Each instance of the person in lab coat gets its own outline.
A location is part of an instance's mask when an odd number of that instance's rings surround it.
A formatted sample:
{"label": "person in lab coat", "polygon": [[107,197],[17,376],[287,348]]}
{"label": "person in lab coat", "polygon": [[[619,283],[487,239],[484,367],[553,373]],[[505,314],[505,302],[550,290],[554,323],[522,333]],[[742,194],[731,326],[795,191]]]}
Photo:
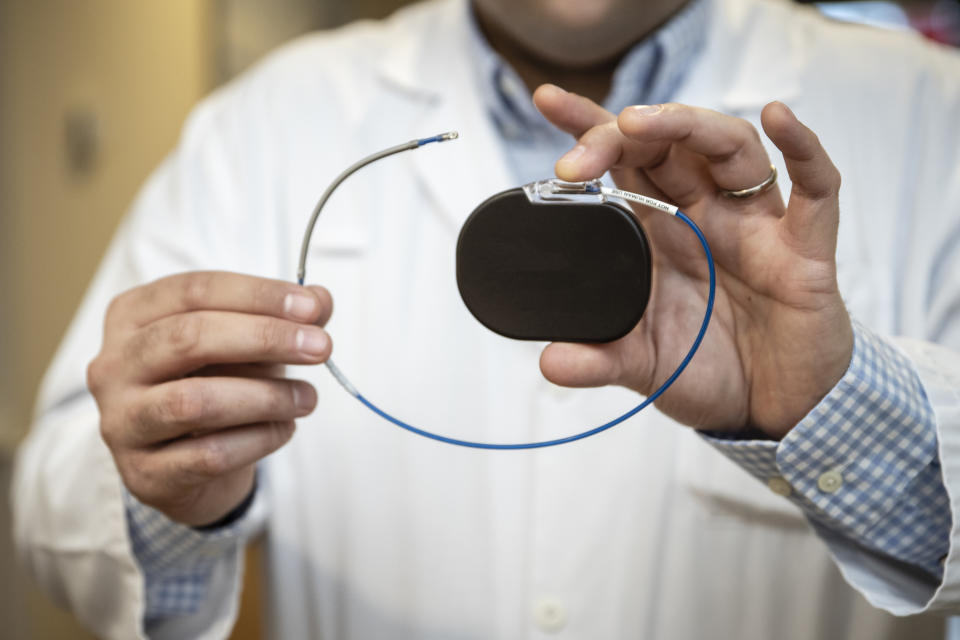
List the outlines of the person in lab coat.
{"label": "person in lab coat", "polygon": [[[366,22],[294,42],[197,107],[176,150],[150,179],[118,233],[43,385],[37,420],[17,459],[14,492],[16,535],[21,554],[38,579],[96,633],[108,637],[225,637],[236,618],[244,540],[266,530],[266,595],[271,636],[286,638],[704,638],[937,637],[942,620],[890,616],[960,608],[960,560],[956,551],[960,469],[960,59],[912,38],[830,23],[811,11],[774,0],[612,0],[592,3],[449,0],[414,6],[381,23]],[[607,345],[534,345],[502,339],[477,325],[457,297],[452,256],[460,223],[488,195],[550,174],[570,180],[608,176],[622,187],[676,203],[703,226],[720,271],[716,309],[703,348],[662,402],[615,429],[577,444],[530,452],[482,452],[443,445],[399,431],[345,394],[321,366],[337,343],[337,363],[371,400],[412,423],[473,441],[523,442],[567,435],[626,411],[673,370],[695,334],[706,301],[705,261],[690,230],[661,213],[637,210],[656,252],[656,283],[647,316],[629,336]],[[451,129],[462,139],[385,160],[346,182],[324,211],[308,259],[308,288],[291,283],[306,216],[327,182],[353,160],[397,142]],[[740,201],[722,194],[766,181],[773,163],[780,187]]]}

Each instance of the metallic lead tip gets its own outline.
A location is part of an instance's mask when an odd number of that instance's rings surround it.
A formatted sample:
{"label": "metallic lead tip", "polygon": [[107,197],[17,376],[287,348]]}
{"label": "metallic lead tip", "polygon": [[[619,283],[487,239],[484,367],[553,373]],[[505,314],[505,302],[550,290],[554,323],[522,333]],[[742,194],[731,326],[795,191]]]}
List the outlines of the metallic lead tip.
{"label": "metallic lead tip", "polygon": [[427,144],[437,142],[442,142],[455,139],[459,137],[459,135],[456,131],[446,132],[447,133],[438,134],[434,136],[413,141],[410,144],[418,147]]}

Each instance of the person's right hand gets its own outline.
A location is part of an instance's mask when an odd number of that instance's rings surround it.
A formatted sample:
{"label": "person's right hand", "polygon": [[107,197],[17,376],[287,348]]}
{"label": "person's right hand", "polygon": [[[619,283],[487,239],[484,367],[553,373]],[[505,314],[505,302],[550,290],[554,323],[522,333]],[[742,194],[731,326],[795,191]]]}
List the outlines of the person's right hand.
{"label": "person's right hand", "polygon": [[284,364],[318,364],[330,357],[331,340],[322,327],[330,317],[333,302],[326,289],[224,272],[196,272],[167,277],[116,296],[106,314],[102,349],[88,367],[87,380],[101,412],[101,434],[111,451],[123,481],[133,496],[177,521],[194,527],[216,522],[238,505],[253,488],[256,461],[281,447],[294,433],[294,419],[311,413],[316,403],[316,391],[306,382],[281,378]]}

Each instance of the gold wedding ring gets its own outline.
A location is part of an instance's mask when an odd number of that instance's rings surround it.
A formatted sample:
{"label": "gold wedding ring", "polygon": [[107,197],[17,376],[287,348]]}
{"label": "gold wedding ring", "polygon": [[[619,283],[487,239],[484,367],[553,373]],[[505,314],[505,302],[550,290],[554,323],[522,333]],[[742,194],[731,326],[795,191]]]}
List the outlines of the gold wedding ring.
{"label": "gold wedding ring", "polygon": [[776,183],[778,174],[775,166],[770,164],[770,175],[762,182],[755,186],[738,190],[725,190],[721,189],[719,193],[726,197],[737,199],[745,199],[762,193],[773,187]]}

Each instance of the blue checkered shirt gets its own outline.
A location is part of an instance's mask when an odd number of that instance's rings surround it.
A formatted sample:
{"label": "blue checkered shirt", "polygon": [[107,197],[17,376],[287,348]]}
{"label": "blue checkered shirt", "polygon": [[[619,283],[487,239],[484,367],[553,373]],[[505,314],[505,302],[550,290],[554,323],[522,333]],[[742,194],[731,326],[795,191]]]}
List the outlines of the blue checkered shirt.
{"label": "blue checkered shirt", "polygon": [[124,490],[124,498],[132,549],[145,578],[145,621],[149,629],[152,621],[194,612],[204,600],[213,568],[217,561],[235,553],[243,541],[241,521],[219,529],[202,531],[172,522],[160,512],[141,503]]}
{"label": "blue checkered shirt", "polygon": [[869,549],[916,566],[938,578],[942,575],[941,559],[948,553],[951,511],[940,468],[935,416],[911,362],[895,347],[854,322],[855,348],[847,372],[830,393],[779,442],[706,436],[710,443],[755,477],[800,507],[815,527],[823,527],[855,541]]}
{"label": "blue checkered shirt", "polygon": [[[919,567],[937,577],[941,574],[940,558],[948,551],[951,512],[938,463],[935,418],[910,361],[879,337],[857,323],[853,359],[845,376],[823,401],[780,442],[705,436],[713,445],[774,490],[799,506],[815,526],[838,532],[868,548]],[[191,613],[202,605],[215,561],[235,552],[242,539],[243,520],[213,532],[201,532],[172,522],[128,495],[126,505],[133,551],[146,577],[146,622]],[[554,161],[572,146],[570,138],[549,125],[532,105],[529,92],[517,74],[488,46],[476,24],[472,23],[475,72],[489,113],[503,139],[508,162],[518,184],[550,176]],[[635,46],[620,63],[604,106],[615,113],[630,104],[652,104],[670,101],[703,43],[710,8],[707,0],[694,0],[657,32]]]}

